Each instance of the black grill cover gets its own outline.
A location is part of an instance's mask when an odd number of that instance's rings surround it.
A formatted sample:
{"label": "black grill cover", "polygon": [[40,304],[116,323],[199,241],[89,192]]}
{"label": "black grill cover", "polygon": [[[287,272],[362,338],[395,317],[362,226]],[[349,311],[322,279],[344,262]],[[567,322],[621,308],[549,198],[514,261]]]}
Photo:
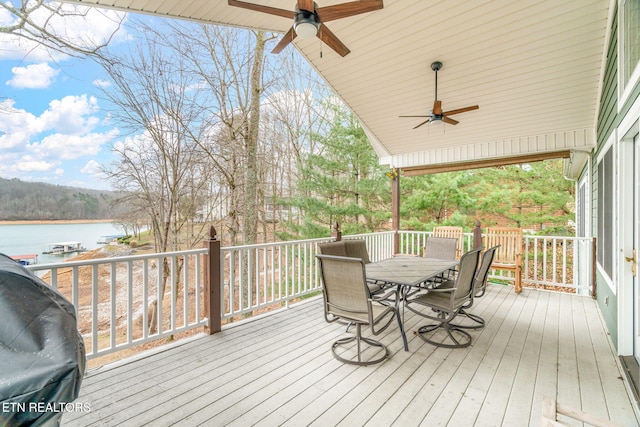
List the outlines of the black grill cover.
{"label": "black grill cover", "polygon": [[86,362],[84,343],[78,331],[74,307],[61,295],[49,287],[40,279],[18,263],[0,253],[0,426],[39,425],[46,422],[59,422],[61,416],[78,396]]}

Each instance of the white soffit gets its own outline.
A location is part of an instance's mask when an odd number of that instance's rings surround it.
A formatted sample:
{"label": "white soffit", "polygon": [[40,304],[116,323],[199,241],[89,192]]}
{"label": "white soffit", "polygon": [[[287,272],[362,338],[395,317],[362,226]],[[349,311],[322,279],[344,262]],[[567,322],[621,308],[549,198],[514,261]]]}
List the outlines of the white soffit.
{"label": "white soffit", "polygon": [[[320,58],[320,40],[302,41],[296,38],[295,45],[360,119],[382,162],[395,167],[407,167],[556,151],[564,149],[589,149],[595,145],[595,126],[602,66],[604,58],[609,0],[543,1],[499,0],[485,2],[462,0],[384,0],[384,9],[330,22],[328,26],[352,51],[343,59],[324,44]],[[72,2],[176,18],[284,32],[292,26],[289,19],[229,6],[225,0],[79,0]],[[411,129],[423,120],[397,116],[428,114],[434,102],[434,73],[429,66],[436,60],[445,64],[438,74],[438,96],[445,111],[478,104],[480,109],[453,116],[460,124]],[[295,0],[249,0],[254,3],[290,10],[295,7]],[[342,3],[346,1],[316,0],[319,7]]]}

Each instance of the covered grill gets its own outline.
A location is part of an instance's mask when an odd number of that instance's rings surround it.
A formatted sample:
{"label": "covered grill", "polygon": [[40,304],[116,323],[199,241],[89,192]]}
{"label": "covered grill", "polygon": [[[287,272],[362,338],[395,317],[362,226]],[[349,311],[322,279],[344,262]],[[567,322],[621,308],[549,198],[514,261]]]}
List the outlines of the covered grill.
{"label": "covered grill", "polygon": [[0,425],[39,425],[59,422],[63,413],[74,409],[77,405],[72,404],[78,395],[85,368],[85,350],[83,341],[77,329],[76,315],[73,305],[60,294],[49,287],[44,282],[21,265],[7,256],[0,254]]}

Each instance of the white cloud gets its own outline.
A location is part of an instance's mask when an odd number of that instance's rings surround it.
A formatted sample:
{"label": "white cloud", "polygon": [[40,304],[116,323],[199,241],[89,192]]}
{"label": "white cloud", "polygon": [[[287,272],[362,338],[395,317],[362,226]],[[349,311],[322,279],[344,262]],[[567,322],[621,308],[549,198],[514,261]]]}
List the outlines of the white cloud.
{"label": "white cloud", "polygon": [[[42,25],[46,22],[48,32],[78,45],[86,47],[94,46],[105,43],[118,27],[121,19],[125,14],[120,12],[64,3],[62,7],[62,13],[51,15],[51,12],[41,7],[29,17],[38,25]],[[36,42],[19,37],[13,34],[2,34],[0,36],[0,59],[23,59],[27,58],[32,61],[47,61],[53,59],[60,60],[65,56],[57,52],[50,51]],[[0,8],[0,26],[8,26],[17,22],[16,17],[9,13],[4,8]],[[127,37],[126,32],[122,28],[118,33],[118,39],[123,39]],[[47,3],[52,6],[57,6],[57,3]]]}
{"label": "white cloud", "polygon": [[59,132],[78,135],[84,134],[91,131],[99,121],[97,117],[89,115],[99,112],[98,102],[95,97],[87,97],[86,95],[79,96],[67,96],[59,100],[54,100],[49,103],[49,109],[44,112],[40,117],[43,122],[44,129],[51,129]]}
{"label": "white cloud", "polygon": [[70,160],[79,158],[85,156],[93,156],[97,155],[104,144],[110,141],[118,135],[118,131],[114,129],[104,133],[93,133],[82,135],[73,135],[57,133],[45,136],[40,142],[30,144],[28,147],[29,151],[38,157],[45,158],[57,158],[63,160]]}
{"label": "white cloud", "polygon": [[62,99],[52,101],[46,111],[38,116],[15,107],[15,101],[8,99],[0,102],[0,175],[13,177],[19,172],[42,171],[50,171],[55,167],[59,167],[62,161],[80,158],[84,156],[96,156],[100,153],[102,146],[113,140],[120,134],[116,127],[99,132],[95,129],[99,121],[97,114],[99,110],[96,98],[84,96],[69,96]]}
{"label": "white cloud", "polygon": [[101,167],[99,163],[94,160],[90,160],[80,171],[81,173],[91,175],[95,175],[100,173],[101,171]]}
{"label": "white cloud", "polygon": [[13,100],[8,99],[0,102],[0,130],[0,149],[6,150],[18,148],[27,144],[32,134],[40,132],[42,129],[40,124],[34,115],[24,110],[15,108]]}
{"label": "white cloud", "polygon": [[11,80],[7,81],[6,84],[15,88],[20,88],[37,89],[48,88],[53,82],[60,70],[55,70],[46,63],[40,63],[38,64],[32,64],[25,67],[13,67],[12,72],[14,76]]}
{"label": "white cloud", "polygon": [[41,160],[36,160],[29,156],[24,156],[22,159],[18,160],[14,166],[17,171],[22,172],[47,171],[56,165],[54,163]]}
{"label": "white cloud", "polygon": [[111,81],[102,79],[96,79],[98,80],[94,80],[92,84],[97,87],[106,88],[111,86]]}

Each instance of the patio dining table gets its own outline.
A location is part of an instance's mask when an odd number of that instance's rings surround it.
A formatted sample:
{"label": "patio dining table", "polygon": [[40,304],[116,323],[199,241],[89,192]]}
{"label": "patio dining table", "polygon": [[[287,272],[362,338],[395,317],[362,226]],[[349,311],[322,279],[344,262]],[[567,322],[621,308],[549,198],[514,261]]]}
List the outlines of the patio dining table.
{"label": "patio dining table", "polygon": [[[405,296],[413,288],[424,287],[424,283],[430,281],[448,271],[455,268],[458,264],[458,260],[447,260],[432,258],[413,256],[400,255],[379,261],[366,264],[366,276],[369,281],[383,282],[388,284],[397,286],[398,291],[401,299],[404,305]],[[408,344],[406,336],[403,332],[402,335],[405,351],[408,351]],[[404,323],[404,314],[402,318]]]}

